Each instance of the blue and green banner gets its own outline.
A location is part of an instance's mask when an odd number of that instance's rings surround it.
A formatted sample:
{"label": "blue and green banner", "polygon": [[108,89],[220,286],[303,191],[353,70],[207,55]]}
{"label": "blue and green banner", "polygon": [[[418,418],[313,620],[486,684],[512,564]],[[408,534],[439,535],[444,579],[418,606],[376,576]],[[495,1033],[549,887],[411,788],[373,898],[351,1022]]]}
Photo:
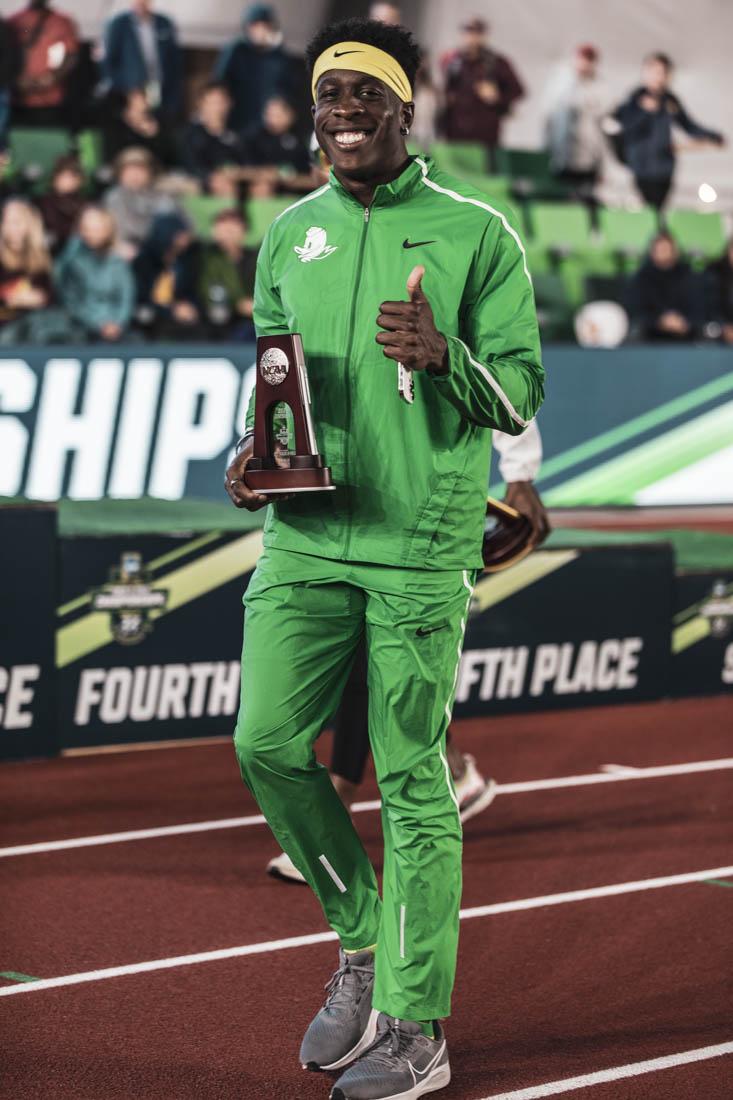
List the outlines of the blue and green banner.
{"label": "blue and green banner", "polygon": [[[254,376],[255,345],[138,346],[5,350],[0,365],[0,496],[45,500],[141,499],[223,498],[222,473],[229,450],[240,433]],[[539,418],[546,454],[538,483],[548,504],[557,507],[733,503],[733,350],[722,347],[627,347],[606,351],[554,345],[546,348],[547,398]]]}

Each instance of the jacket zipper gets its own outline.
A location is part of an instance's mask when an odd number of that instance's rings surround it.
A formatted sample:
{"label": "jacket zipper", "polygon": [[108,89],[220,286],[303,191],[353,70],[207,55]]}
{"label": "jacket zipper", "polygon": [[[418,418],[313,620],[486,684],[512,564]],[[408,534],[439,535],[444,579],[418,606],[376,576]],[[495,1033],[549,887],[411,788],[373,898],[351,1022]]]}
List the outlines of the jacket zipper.
{"label": "jacket zipper", "polygon": [[[366,206],[364,210],[362,228],[356,262],[356,270],[350,305],[346,349],[346,366],[347,384],[346,389],[347,423],[350,423],[352,405],[350,383],[350,377],[352,353],[354,338],[357,298],[362,276],[362,263],[370,217],[370,207]],[[350,507],[351,501],[351,489],[349,485],[348,439],[344,452],[344,469]],[[350,522],[347,529],[346,543],[344,553],[345,559],[348,560],[352,533],[352,527]]]}

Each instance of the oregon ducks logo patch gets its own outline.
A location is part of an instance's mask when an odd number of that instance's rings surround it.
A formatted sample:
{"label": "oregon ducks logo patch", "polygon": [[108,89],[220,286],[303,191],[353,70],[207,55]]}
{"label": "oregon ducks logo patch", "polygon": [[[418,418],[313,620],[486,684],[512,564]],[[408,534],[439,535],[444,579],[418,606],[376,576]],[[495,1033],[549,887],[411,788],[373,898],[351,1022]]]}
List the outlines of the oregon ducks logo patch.
{"label": "oregon ducks logo patch", "polygon": [[335,252],[338,246],[328,245],[327,240],[327,234],[324,228],[312,226],[307,231],[304,246],[295,246],[294,250],[301,262],[305,263],[325,258]]}

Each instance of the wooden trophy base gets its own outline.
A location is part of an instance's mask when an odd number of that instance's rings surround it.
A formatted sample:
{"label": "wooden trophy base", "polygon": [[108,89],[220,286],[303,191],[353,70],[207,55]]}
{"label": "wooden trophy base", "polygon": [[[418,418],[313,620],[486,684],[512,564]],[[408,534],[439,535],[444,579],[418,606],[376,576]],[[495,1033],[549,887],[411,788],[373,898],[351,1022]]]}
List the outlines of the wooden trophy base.
{"label": "wooden trophy base", "polygon": [[248,463],[244,479],[249,488],[264,495],[293,494],[297,493],[334,490],[336,486],[332,483],[330,469],[324,465],[320,456],[285,456],[277,459],[253,457]]}

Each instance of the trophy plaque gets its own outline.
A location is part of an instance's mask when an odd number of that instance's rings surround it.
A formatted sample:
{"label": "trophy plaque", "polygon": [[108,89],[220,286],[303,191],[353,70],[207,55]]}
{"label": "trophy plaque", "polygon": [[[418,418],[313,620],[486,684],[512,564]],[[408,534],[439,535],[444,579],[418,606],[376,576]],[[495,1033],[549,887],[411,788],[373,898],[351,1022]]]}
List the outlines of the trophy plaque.
{"label": "trophy plaque", "polygon": [[301,337],[298,333],[259,337],[257,341],[257,362],[253,456],[248,463],[244,478],[249,488],[265,495],[334,490],[330,470],[317,450],[311,414],[310,394]]}

